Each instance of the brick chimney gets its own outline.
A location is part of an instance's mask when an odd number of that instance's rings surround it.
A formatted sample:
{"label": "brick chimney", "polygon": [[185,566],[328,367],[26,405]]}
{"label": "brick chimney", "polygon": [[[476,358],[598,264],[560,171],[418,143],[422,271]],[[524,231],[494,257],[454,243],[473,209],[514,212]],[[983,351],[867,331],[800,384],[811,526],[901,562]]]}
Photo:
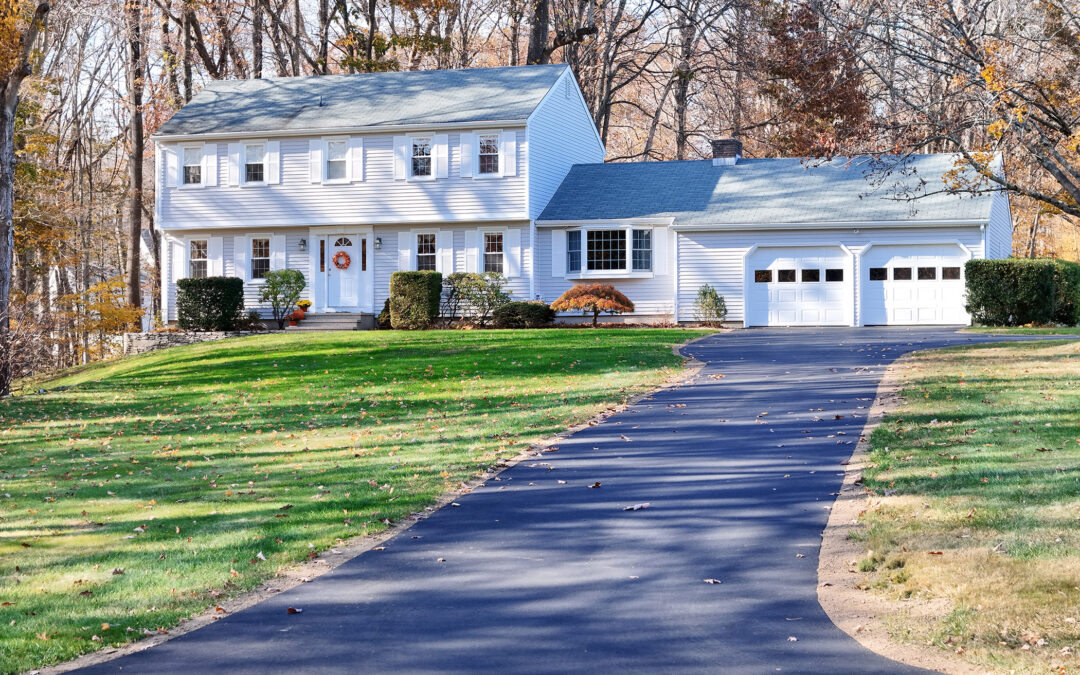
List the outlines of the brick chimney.
{"label": "brick chimney", "polygon": [[713,156],[712,162],[714,166],[734,165],[742,155],[743,142],[736,138],[728,137],[716,139],[711,141]]}

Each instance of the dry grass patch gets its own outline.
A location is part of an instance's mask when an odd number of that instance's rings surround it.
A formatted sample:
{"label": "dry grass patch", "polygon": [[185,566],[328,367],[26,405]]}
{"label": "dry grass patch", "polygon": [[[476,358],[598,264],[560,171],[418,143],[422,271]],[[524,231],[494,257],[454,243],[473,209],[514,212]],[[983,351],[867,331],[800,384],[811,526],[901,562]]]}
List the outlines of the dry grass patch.
{"label": "dry grass patch", "polygon": [[[984,345],[917,354],[903,376],[903,405],[874,431],[864,483],[873,495],[863,516],[866,553],[852,568],[865,577],[859,587],[897,599],[897,612],[887,620],[893,637],[907,642],[936,644],[974,663],[1003,671],[1039,673],[1080,671],[1080,342]],[[931,602],[942,609],[932,614],[903,608]]]}

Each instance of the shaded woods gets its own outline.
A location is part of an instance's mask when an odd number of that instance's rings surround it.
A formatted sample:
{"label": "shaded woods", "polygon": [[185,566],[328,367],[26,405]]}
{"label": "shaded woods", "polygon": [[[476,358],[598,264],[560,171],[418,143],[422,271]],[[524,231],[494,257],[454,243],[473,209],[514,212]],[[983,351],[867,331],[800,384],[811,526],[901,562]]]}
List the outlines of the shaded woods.
{"label": "shaded woods", "polygon": [[[14,265],[2,274],[12,299],[1,311],[12,319],[15,377],[113,355],[118,331],[141,321],[153,326],[157,316],[158,245],[153,212],[153,132],[209,80],[566,62],[573,67],[611,162],[707,158],[709,139],[732,134],[743,138],[748,156],[823,156],[854,153],[957,152],[980,173],[974,181],[957,172],[950,186],[956,191],[1012,190],[1023,252],[1071,254],[1072,240],[1057,241],[1052,222],[1072,234],[1071,218],[1080,215],[1080,131],[1075,126],[1080,105],[1080,25],[1070,1],[1050,0],[1031,7],[1005,0],[936,3],[803,0],[84,0],[56,0],[40,34],[33,36],[36,2],[0,0],[4,50],[0,83],[14,81],[22,36],[32,42],[12,135],[0,138],[5,167],[0,179],[14,181],[13,254],[0,250]],[[888,182],[892,169],[886,160],[876,180]],[[993,161],[996,152],[1005,152],[1006,172]]]}

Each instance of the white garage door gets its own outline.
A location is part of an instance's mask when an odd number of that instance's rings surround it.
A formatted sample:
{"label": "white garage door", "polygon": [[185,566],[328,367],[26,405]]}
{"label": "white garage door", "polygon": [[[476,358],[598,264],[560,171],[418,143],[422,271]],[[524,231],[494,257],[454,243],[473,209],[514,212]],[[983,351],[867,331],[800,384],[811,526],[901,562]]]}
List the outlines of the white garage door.
{"label": "white garage door", "polygon": [[850,274],[850,258],[840,247],[796,248],[763,247],[754,251],[748,258],[747,323],[752,326],[833,325],[850,325],[852,298]]}
{"label": "white garage door", "polygon": [[970,319],[964,308],[965,285],[963,279],[964,264],[969,258],[968,254],[957,245],[907,245],[874,246],[860,258],[862,324],[868,325],[963,324],[968,324]]}

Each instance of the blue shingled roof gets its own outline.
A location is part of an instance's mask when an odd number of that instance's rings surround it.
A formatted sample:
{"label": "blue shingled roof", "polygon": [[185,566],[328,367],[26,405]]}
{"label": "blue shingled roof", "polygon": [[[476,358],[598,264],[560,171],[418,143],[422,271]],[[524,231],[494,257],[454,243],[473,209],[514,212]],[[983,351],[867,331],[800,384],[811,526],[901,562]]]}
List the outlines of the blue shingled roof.
{"label": "blue shingled roof", "polygon": [[300,132],[397,125],[427,125],[493,121],[525,121],[568,66],[561,64],[450,70],[440,70],[219,81],[211,82],[158,130],[157,136],[211,133],[222,134],[296,131]]}
{"label": "blue shingled roof", "polygon": [[830,161],[793,159],[740,159],[736,165],[714,166],[710,160],[574,165],[540,216],[540,221],[576,221],[645,218],[673,218],[676,225],[749,225],[866,222],[940,222],[988,219],[993,195],[932,194],[944,188],[943,175],[956,166],[954,154],[915,155],[906,159],[836,158]]}

